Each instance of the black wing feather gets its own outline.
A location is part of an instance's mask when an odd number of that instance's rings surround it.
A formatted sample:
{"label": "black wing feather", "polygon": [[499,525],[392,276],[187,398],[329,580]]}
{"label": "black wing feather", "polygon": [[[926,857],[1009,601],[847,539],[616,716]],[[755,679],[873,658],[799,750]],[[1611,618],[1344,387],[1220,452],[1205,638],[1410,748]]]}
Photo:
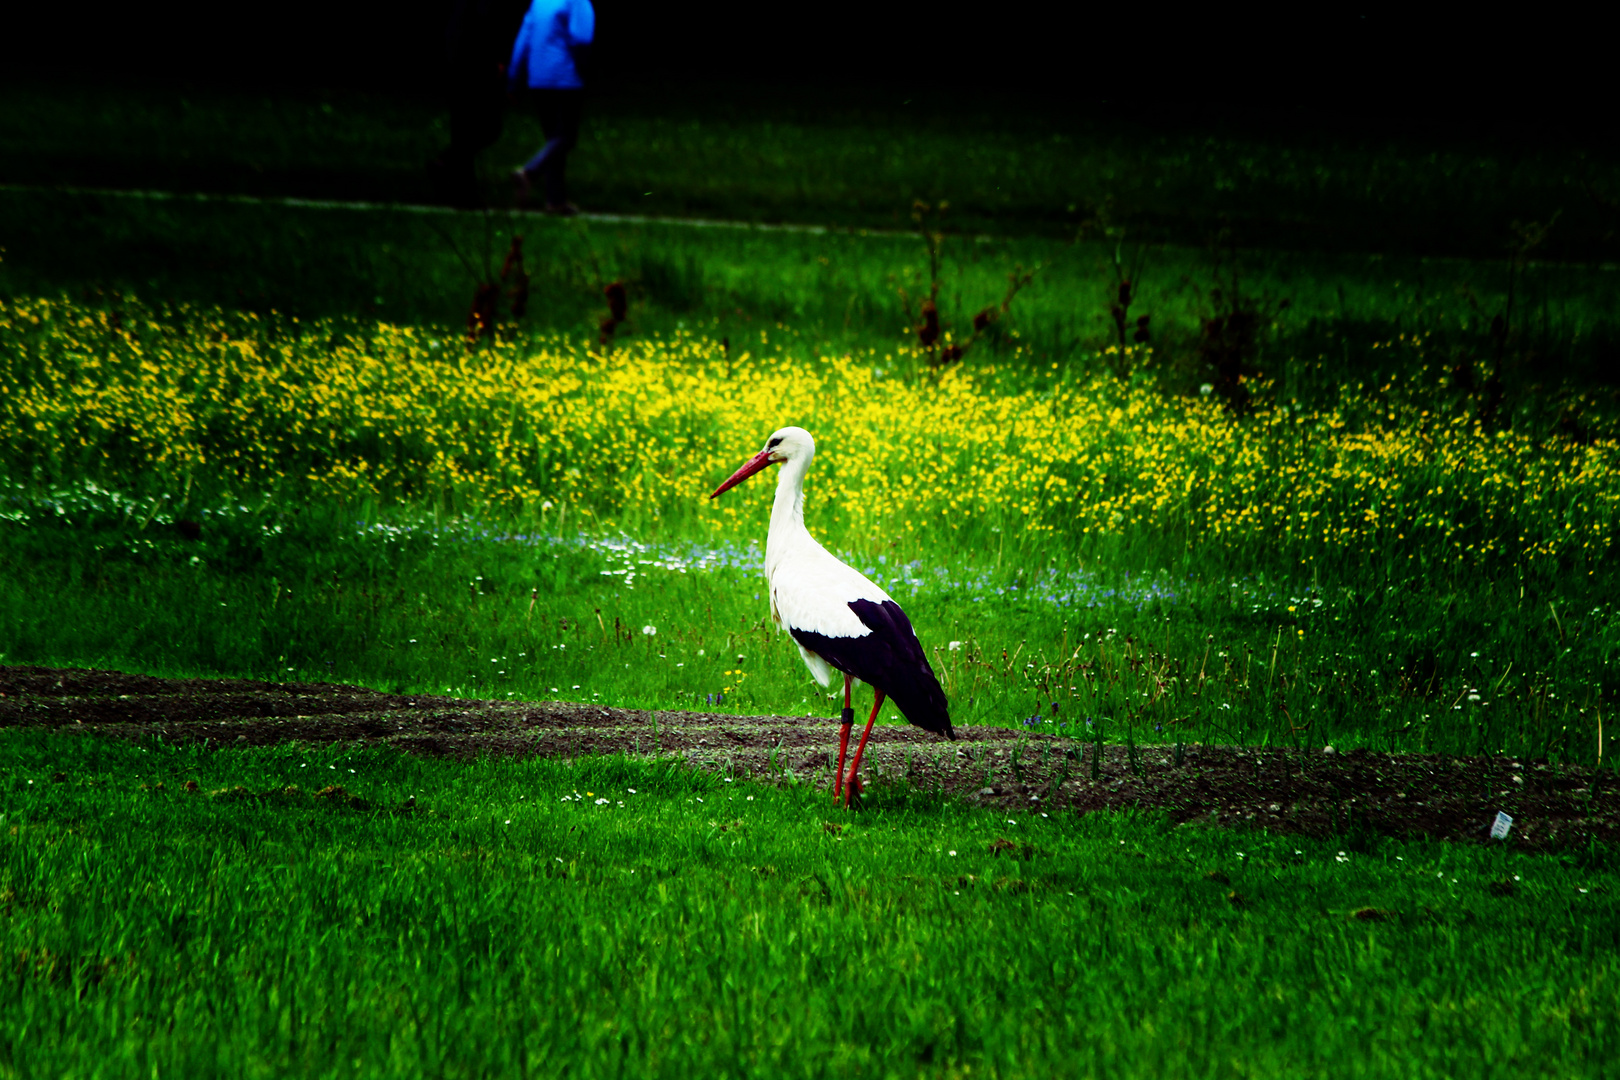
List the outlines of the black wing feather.
{"label": "black wing feather", "polygon": [[790,627],[790,633],[801,646],[825,659],[831,666],[885,692],[911,724],[955,739],[945,694],[904,612],[892,599],[877,603],[862,598],[847,605],[872,632],[864,637],[834,637]]}

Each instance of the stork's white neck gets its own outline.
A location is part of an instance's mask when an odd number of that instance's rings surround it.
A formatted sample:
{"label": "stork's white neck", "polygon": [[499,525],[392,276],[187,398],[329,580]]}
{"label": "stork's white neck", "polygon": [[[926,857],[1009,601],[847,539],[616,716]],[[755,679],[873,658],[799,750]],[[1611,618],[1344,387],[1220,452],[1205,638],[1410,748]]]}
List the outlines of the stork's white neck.
{"label": "stork's white neck", "polygon": [[803,505],[804,501],[803,480],[810,463],[807,458],[792,458],[783,464],[778,478],[767,541],[766,558],[767,571],[776,564],[788,549],[810,539],[804,524]]}

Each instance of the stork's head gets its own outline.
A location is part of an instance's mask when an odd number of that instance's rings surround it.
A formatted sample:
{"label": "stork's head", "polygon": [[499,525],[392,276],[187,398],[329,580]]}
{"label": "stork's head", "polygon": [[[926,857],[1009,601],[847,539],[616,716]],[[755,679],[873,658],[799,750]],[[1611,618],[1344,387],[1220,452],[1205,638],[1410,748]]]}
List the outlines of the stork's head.
{"label": "stork's head", "polygon": [[805,429],[791,426],[778,429],[768,438],[764,449],[744,463],[737,471],[711,494],[711,500],[772,464],[788,462],[802,462],[806,467],[816,452],[813,437]]}

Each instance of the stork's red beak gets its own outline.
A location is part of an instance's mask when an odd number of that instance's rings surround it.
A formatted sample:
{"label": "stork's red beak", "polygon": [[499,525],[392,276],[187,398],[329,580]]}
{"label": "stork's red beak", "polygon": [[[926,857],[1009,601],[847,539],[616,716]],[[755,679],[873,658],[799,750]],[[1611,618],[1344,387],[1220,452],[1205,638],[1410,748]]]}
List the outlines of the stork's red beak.
{"label": "stork's red beak", "polygon": [[771,463],[768,450],[762,450],[743,465],[728,479],[717,488],[709,497],[713,499],[755,474],[762,470]]}

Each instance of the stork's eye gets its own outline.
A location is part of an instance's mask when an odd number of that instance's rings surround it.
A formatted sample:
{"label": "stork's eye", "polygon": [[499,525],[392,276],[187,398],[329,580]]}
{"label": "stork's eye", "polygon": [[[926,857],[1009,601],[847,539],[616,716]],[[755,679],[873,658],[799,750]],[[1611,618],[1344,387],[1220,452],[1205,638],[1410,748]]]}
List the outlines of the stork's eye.
{"label": "stork's eye", "polygon": [[784,440],[780,437],[776,437],[771,439],[770,439],[767,445],[767,449],[773,449]]}

